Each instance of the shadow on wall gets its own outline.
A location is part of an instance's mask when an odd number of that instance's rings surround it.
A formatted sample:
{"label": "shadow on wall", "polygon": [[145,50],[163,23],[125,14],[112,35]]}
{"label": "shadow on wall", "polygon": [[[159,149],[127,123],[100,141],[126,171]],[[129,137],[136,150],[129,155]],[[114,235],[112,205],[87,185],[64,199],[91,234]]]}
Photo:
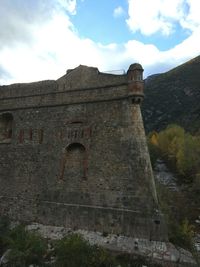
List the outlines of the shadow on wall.
{"label": "shadow on wall", "polygon": [[9,143],[11,142],[12,134],[13,119],[13,115],[10,113],[3,113],[1,114],[0,115],[0,143]]}

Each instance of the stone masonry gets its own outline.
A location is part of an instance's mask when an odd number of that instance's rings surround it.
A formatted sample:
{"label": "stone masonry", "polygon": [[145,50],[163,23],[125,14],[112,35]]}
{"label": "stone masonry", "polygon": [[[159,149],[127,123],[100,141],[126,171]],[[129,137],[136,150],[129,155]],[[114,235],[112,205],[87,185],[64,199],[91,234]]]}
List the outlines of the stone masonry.
{"label": "stone masonry", "polygon": [[156,193],[143,125],[140,108],[143,97],[143,88],[142,67],[138,64],[132,64],[126,74],[122,75],[107,74],[99,72],[97,68],[82,66],[67,71],[66,75],[55,81],[51,80],[25,84],[14,84],[7,86],[0,86],[0,215],[7,215],[14,221],[35,222],[47,225],[61,226],[75,230],[95,231],[158,241],[167,241],[167,235],[161,214],[158,207]]}

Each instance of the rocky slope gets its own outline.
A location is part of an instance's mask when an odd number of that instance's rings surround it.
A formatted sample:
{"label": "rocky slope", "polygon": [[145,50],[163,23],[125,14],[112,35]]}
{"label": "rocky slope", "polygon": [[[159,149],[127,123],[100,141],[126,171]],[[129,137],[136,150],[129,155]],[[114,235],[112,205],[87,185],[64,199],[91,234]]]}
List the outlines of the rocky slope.
{"label": "rocky slope", "polygon": [[169,124],[176,123],[183,127],[190,132],[200,132],[200,56],[195,58],[165,73],[149,76],[145,81],[145,100],[143,104],[142,109],[145,126],[147,132],[154,130],[160,130],[164,128]]}

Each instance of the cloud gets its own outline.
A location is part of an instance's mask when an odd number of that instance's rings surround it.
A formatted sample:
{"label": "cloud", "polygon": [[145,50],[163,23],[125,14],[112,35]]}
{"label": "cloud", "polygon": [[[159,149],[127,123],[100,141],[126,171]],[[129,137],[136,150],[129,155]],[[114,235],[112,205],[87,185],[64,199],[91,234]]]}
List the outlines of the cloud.
{"label": "cloud", "polygon": [[64,8],[72,15],[75,15],[76,13],[76,4],[77,6],[76,0],[58,0],[58,3]]}
{"label": "cloud", "polygon": [[4,67],[0,65],[0,85],[2,80],[3,81],[10,80],[12,78],[10,74],[8,74],[10,73],[6,71]]}
{"label": "cloud", "polygon": [[174,30],[178,23],[182,28],[187,29],[194,31],[200,26],[200,17],[198,11],[200,8],[200,2],[197,0],[155,0],[151,1],[147,0],[128,0],[129,7],[128,10],[129,17],[126,22],[128,26],[132,32],[140,31],[143,35],[151,35],[158,32],[162,33],[164,35],[170,35]]}
{"label": "cloud", "polygon": [[[145,75],[152,74],[170,69],[187,60],[200,54],[200,30],[193,21],[196,22],[195,15],[191,15],[186,22],[196,28],[188,38],[183,42],[171,49],[166,51],[160,51],[154,44],[145,44],[133,39],[121,44],[113,43],[106,45],[99,43],[95,43],[92,39],[80,37],[76,29],[70,20],[68,8],[72,14],[74,14],[76,5],[72,8],[64,5],[68,2],[48,0],[41,1],[37,0],[31,0],[27,1],[19,0],[14,3],[21,3],[20,8],[15,6],[10,6],[10,13],[8,13],[8,21],[5,17],[0,16],[0,22],[4,21],[3,27],[7,26],[7,32],[1,26],[0,31],[1,40],[0,53],[0,84],[6,84],[20,82],[29,82],[47,79],[56,79],[65,73],[67,69],[73,68],[81,64],[98,67],[100,71],[106,71],[120,69],[127,69],[130,64],[136,62],[140,62],[143,66],[145,70]],[[8,11],[11,0],[2,0],[5,5],[1,5],[0,15],[4,14],[2,10],[3,9]],[[185,13],[192,14],[196,14],[194,9],[186,9]]]}
{"label": "cloud", "polygon": [[183,28],[188,29],[192,31],[194,31],[200,27],[200,18],[199,14],[200,6],[200,1],[198,0],[188,0],[186,1],[185,1],[182,7],[187,13],[187,15],[180,20],[180,23]]}
{"label": "cloud", "polygon": [[45,23],[51,22],[53,16],[57,13],[66,12],[69,14],[76,14],[76,0],[42,0],[44,1],[36,0],[28,0],[30,1],[18,0],[15,1],[11,0],[1,0],[0,11],[0,50],[2,47],[15,45],[16,43],[21,42],[32,43],[34,37],[32,33],[35,27],[39,27]]}
{"label": "cloud", "polygon": [[124,9],[120,6],[119,6],[115,8],[113,12],[113,16],[116,18],[123,16],[125,13]]}

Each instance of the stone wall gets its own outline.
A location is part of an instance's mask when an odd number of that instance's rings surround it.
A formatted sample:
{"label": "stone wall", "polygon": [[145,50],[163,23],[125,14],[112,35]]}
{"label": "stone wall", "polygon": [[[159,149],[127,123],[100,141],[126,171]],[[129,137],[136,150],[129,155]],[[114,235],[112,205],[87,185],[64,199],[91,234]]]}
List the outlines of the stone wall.
{"label": "stone wall", "polygon": [[159,213],[155,188],[145,137],[140,109],[140,105],[134,102],[134,89],[129,93],[130,83],[127,75],[111,75],[99,73],[97,69],[81,66],[55,81],[50,81],[31,84],[23,84],[0,87],[0,116],[7,114],[12,114],[12,136],[0,142],[0,184],[0,213],[8,216],[14,220],[40,223],[68,227],[74,229],[81,229],[120,234],[152,240],[166,240],[167,236],[162,217]]}

